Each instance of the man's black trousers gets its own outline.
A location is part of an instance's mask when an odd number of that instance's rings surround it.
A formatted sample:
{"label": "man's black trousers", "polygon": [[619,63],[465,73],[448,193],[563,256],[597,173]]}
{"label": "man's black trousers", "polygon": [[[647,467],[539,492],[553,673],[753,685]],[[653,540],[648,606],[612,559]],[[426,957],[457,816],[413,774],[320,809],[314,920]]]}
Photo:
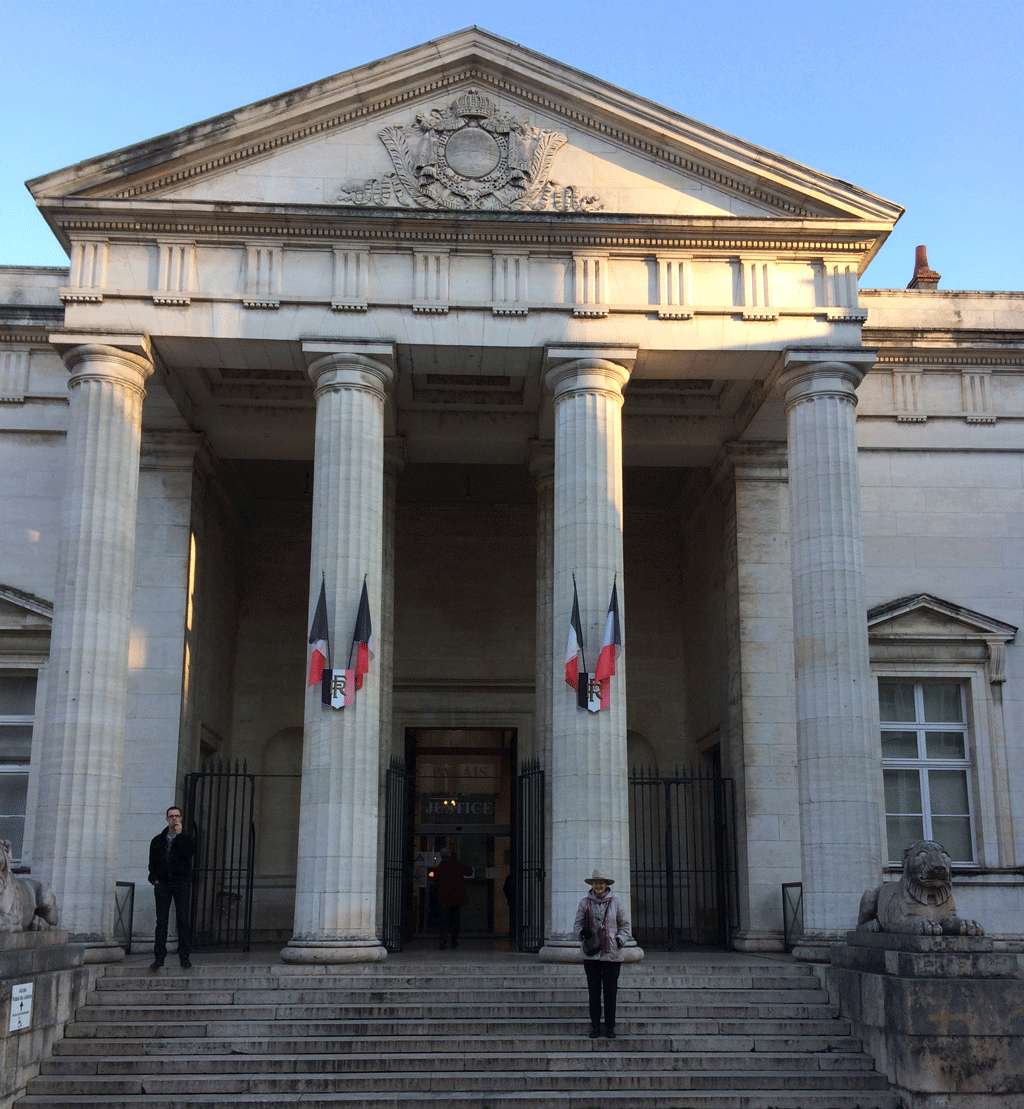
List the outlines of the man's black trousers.
{"label": "man's black trousers", "polygon": [[154,886],[156,913],[156,923],[154,949],[155,958],[163,960],[166,955],[166,945],[170,907],[173,899],[175,908],[179,958],[183,959],[189,956],[192,950],[192,937],[189,921],[190,899],[190,882],[185,880],[173,882],[160,882]]}

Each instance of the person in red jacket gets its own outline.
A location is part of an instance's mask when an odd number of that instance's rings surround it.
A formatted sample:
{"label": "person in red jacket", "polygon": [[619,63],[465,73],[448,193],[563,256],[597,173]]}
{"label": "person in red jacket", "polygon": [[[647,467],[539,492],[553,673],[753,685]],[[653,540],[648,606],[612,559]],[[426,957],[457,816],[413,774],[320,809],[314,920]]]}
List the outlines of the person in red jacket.
{"label": "person in red jacket", "polygon": [[444,848],[441,852],[441,861],[435,871],[438,890],[439,920],[439,947],[443,950],[447,948],[450,936],[452,950],[458,947],[460,927],[461,909],[469,900],[464,879],[473,875],[473,868],[459,860],[454,852]]}

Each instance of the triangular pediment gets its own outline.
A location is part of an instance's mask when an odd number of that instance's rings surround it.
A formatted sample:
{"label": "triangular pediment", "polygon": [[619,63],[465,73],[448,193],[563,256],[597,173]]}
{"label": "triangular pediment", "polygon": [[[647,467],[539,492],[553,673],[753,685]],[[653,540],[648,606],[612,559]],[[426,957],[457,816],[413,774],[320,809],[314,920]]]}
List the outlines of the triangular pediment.
{"label": "triangular pediment", "polygon": [[52,604],[42,599],[9,586],[0,585],[0,633],[9,632],[49,632],[52,624]]}
{"label": "triangular pediment", "polygon": [[868,614],[869,633],[872,639],[886,638],[948,640],[981,639],[1008,642],[1013,640],[1018,629],[1011,625],[929,594],[917,594],[880,605],[870,610]]}
{"label": "triangular pediment", "polygon": [[540,213],[620,215],[694,219],[863,221],[869,234],[883,237],[902,211],[898,206],[669,110],[475,27],[411,50],[29,182],[35,198],[62,239],[60,209],[141,205],[310,207]]}

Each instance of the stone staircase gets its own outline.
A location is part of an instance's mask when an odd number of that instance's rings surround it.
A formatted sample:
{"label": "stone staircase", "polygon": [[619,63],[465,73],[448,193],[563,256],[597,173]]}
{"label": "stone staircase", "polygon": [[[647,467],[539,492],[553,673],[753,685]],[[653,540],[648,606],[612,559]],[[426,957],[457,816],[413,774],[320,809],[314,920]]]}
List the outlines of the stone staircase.
{"label": "stone staircase", "polygon": [[808,967],[779,960],[724,958],[719,961],[646,963],[623,967],[619,991],[618,1040],[589,1040],[584,976],[579,966],[545,965],[532,960],[475,962],[467,955],[444,963],[391,962],[373,966],[206,965],[151,973],[142,966],[109,966],[17,1107],[153,1109],[218,1106],[259,1109],[296,1103],[364,1109],[411,1109],[443,1102],[459,1109],[554,1109],[896,1109],[897,1101]]}

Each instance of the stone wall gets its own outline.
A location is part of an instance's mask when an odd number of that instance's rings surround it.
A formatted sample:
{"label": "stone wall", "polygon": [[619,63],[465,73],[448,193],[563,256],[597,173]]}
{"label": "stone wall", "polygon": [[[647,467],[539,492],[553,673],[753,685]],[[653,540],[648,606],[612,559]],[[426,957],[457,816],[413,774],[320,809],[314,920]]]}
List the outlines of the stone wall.
{"label": "stone wall", "polygon": [[[92,987],[101,970],[97,965],[84,965],[84,947],[67,945],[67,933],[59,931],[0,934],[0,1027],[3,1031],[3,1054],[0,1078],[0,1109],[9,1109],[24,1092],[28,1080],[38,1074],[41,1060],[49,1056],[53,1043],[63,1037],[65,1026]],[[26,1028],[10,1031],[13,987],[32,985],[31,1015]]]}

